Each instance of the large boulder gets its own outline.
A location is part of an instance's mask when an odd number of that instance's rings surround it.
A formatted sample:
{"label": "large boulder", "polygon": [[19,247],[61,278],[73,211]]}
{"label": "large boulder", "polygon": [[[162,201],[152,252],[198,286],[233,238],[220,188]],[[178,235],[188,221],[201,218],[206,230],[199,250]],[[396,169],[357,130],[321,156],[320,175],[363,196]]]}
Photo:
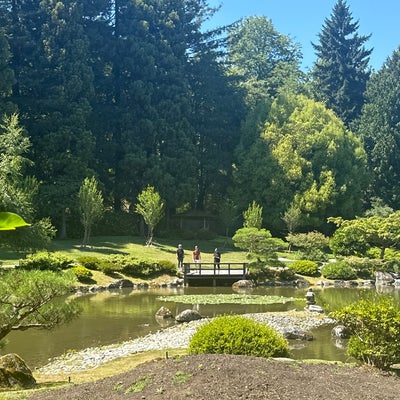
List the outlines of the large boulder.
{"label": "large boulder", "polygon": [[11,353],[0,357],[0,387],[4,388],[8,388],[14,386],[18,386],[22,388],[30,388],[36,385],[36,381],[33,376],[31,371],[26,364],[16,353]]}
{"label": "large boulder", "polygon": [[183,311],[175,317],[175,320],[180,323],[189,322],[196,320],[202,319],[202,317],[198,311],[189,309],[187,309]]}
{"label": "large boulder", "polygon": [[376,285],[387,286],[387,285],[391,285],[394,283],[394,279],[392,275],[390,273],[378,271],[374,273],[376,274],[375,275]]}
{"label": "large boulder", "polygon": [[236,289],[239,288],[253,288],[254,285],[252,281],[242,279],[244,280],[241,280],[237,281],[232,284],[232,288]]}

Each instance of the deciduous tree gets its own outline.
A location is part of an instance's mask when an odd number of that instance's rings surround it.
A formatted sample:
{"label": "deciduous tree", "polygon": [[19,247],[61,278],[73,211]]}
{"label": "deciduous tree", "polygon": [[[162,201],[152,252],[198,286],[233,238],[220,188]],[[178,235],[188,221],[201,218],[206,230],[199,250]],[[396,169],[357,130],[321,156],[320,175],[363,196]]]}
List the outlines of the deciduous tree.
{"label": "deciduous tree", "polygon": [[155,226],[159,223],[162,218],[164,214],[164,203],[161,198],[158,192],[156,192],[154,187],[149,186],[141,192],[138,196],[138,202],[135,207],[135,211],[142,216],[148,228],[148,233],[146,243],[147,246],[151,246],[153,239],[154,230]]}

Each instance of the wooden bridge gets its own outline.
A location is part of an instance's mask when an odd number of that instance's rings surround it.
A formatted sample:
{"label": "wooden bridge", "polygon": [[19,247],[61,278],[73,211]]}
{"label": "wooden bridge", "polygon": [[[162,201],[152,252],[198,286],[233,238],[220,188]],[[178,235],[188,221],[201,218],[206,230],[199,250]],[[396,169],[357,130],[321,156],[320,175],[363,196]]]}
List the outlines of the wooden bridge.
{"label": "wooden bridge", "polygon": [[238,263],[232,262],[215,264],[211,263],[202,262],[200,263],[184,263],[184,284],[194,286],[228,286],[239,280],[248,278],[248,263]]}

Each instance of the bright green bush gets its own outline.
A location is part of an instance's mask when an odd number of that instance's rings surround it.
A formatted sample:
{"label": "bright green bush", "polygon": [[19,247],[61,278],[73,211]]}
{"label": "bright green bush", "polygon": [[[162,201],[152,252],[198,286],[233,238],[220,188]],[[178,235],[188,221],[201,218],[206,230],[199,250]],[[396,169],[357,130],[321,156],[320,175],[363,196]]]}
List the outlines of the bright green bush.
{"label": "bright green bush", "polygon": [[338,311],[331,313],[331,316],[339,321],[348,328],[351,335],[348,344],[347,353],[358,360],[381,369],[387,370],[393,364],[400,362],[400,310],[396,304],[394,298],[390,296],[377,295],[369,299],[363,299],[356,303],[351,304]]}
{"label": "bright green bush", "polygon": [[319,276],[318,263],[308,260],[298,260],[293,262],[288,263],[288,267],[296,273],[301,275],[310,276]]}
{"label": "bright green bush", "polygon": [[44,270],[57,271],[69,268],[73,265],[73,260],[70,258],[60,253],[56,252],[53,253],[49,252],[37,252],[37,253],[29,255],[24,259],[19,260],[19,267],[26,270]]}
{"label": "bright green bush", "polygon": [[356,274],[353,268],[344,261],[338,261],[336,262],[328,263],[323,266],[320,271],[323,276],[328,279],[349,280],[357,278]]}
{"label": "bright green bush", "polygon": [[189,352],[196,354],[229,354],[244,355],[264,357],[283,357],[289,355],[289,349],[287,340],[272,328],[266,325],[241,316],[221,316],[201,326],[193,336],[189,345]]}
{"label": "bright green bush", "polygon": [[77,277],[78,281],[82,283],[86,283],[91,282],[91,279],[93,275],[91,271],[87,268],[83,266],[79,265],[71,268],[71,270],[75,275]]}
{"label": "bright green bush", "polygon": [[83,266],[90,270],[98,270],[100,260],[98,257],[92,256],[81,256],[77,258],[77,262]]}
{"label": "bright green bush", "polygon": [[104,259],[105,260],[100,260],[99,264],[98,265],[98,270],[102,272],[107,275],[111,275],[115,273],[117,271],[117,267],[116,266],[112,261]]}

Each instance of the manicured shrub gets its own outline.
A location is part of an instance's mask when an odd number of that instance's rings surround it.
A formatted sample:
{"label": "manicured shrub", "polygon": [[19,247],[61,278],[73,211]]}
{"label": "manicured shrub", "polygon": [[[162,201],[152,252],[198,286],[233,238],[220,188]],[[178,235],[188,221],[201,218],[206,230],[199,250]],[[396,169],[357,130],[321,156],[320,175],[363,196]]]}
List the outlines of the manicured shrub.
{"label": "manicured shrub", "polygon": [[91,282],[93,274],[92,273],[89,269],[83,266],[79,265],[71,268],[71,270],[75,275],[80,283],[87,283]]}
{"label": "manicured shrub", "polygon": [[83,266],[90,270],[97,270],[100,262],[100,260],[98,257],[92,256],[81,256],[77,258],[77,262]]}
{"label": "manicured shrub", "polygon": [[310,276],[319,276],[318,263],[308,260],[298,260],[293,262],[288,263],[288,267],[296,273],[301,275]]}
{"label": "manicured shrub", "polygon": [[47,252],[37,252],[37,253],[29,255],[24,259],[19,260],[19,267],[26,270],[46,270],[57,271],[69,268],[74,264],[72,259],[60,253],[54,252],[55,253]]}
{"label": "manicured shrub", "polygon": [[347,348],[347,353],[358,360],[381,369],[387,370],[393,364],[400,362],[400,310],[393,297],[380,295],[376,295],[368,299],[363,299],[347,306],[338,311],[331,313],[332,317],[338,320],[349,329],[350,337]]}
{"label": "manicured shrub", "polygon": [[325,278],[330,279],[347,280],[356,279],[356,274],[353,268],[344,261],[338,261],[336,262],[328,263],[324,265],[321,269],[321,273]]}
{"label": "manicured shrub", "polygon": [[244,355],[266,357],[273,357],[288,356],[289,349],[287,340],[275,330],[267,325],[252,320],[241,316],[221,316],[201,326],[193,336],[189,345],[189,353],[204,354],[208,353],[215,354],[229,354]]}

